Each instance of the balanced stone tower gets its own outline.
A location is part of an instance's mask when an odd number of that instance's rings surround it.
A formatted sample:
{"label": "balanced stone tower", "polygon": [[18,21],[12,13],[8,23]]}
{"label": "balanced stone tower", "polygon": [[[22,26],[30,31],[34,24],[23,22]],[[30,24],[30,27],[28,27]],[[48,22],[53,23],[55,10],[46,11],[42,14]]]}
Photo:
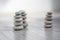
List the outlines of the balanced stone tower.
{"label": "balanced stone tower", "polygon": [[45,19],[45,28],[51,28],[52,26],[52,19],[53,21],[52,16],[52,12],[48,12]]}
{"label": "balanced stone tower", "polygon": [[28,15],[24,12],[26,11],[21,10],[20,11],[15,13],[14,20],[14,30],[17,31],[21,30],[27,27],[26,19],[26,15]]}

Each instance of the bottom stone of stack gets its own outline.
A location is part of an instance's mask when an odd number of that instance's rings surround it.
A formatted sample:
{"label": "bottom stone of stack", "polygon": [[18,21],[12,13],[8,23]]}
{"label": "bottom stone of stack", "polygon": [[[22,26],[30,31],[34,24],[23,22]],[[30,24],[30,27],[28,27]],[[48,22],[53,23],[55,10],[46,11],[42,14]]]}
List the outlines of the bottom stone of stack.
{"label": "bottom stone of stack", "polygon": [[15,26],[14,29],[16,31],[22,30],[23,28],[23,26]]}
{"label": "bottom stone of stack", "polygon": [[23,24],[23,28],[25,28],[29,25],[26,23],[25,23]]}
{"label": "bottom stone of stack", "polygon": [[51,25],[44,25],[46,29],[47,28],[51,28],[53,26]]}

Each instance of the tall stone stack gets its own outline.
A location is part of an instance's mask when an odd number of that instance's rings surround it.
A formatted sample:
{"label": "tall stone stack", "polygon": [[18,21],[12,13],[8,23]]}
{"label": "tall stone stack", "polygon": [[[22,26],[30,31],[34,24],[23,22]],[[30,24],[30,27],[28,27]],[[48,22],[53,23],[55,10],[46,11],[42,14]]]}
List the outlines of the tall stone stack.
{"label": "tall stone stack", "polygon": [[26,15],[25,11],[21,10],[20,11],[15,13],[14,20],[14,27],[15,25],[14,30],[17,31],[21,30],[27,27],[26,19]]}
{"label": "tall stone stack", "polygon": [[48,12],[45,19],[45,28],[51,28],[52,26],[52,19],[53,21],[52,16],[52,12]]}

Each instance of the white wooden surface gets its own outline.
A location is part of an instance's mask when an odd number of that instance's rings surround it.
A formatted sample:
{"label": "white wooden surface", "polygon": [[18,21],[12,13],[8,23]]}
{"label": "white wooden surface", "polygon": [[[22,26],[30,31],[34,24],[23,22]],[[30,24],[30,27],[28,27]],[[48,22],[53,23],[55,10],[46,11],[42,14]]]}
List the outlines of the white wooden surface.
{"label": "white wooden surface", "polygon": [[27,28],[20,31],[14,31],[13,28],[13,23],[12,19],[14,18],[10,17],[4,16],[6,17],[0,17],[0,40],[60,40],[60,24],[59,20],[60,20],[59,18],[56,19],[55,17],[53,23],[54,21],[53,26],[52,28],[44,28],[44,18],[36,18],[28,17],[27,21],[28,21],[29,26]]}

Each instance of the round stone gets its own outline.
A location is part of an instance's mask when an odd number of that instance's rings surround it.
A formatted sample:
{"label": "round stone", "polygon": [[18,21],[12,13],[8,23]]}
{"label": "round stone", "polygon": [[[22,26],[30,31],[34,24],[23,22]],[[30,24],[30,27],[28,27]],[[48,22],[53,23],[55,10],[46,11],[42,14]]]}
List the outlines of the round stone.
{"label": "round stone", "polygon": [[23,28],[25,28],[29,25],[26,23],[24,25],[23,23]]}
{"label": "round stone", "polygon": [[51,25],[45,25],[45,28],[51,28],[53,26]]}
{"label": "round stone", "polygon": [[48,15],[52,15],[52,12],[47,12]]}
{"label": "round stone", "polygon": [[23,29],[23,26],[17,26],[19,27],[15,26],[14,29],[15,31],[19,31]]}

